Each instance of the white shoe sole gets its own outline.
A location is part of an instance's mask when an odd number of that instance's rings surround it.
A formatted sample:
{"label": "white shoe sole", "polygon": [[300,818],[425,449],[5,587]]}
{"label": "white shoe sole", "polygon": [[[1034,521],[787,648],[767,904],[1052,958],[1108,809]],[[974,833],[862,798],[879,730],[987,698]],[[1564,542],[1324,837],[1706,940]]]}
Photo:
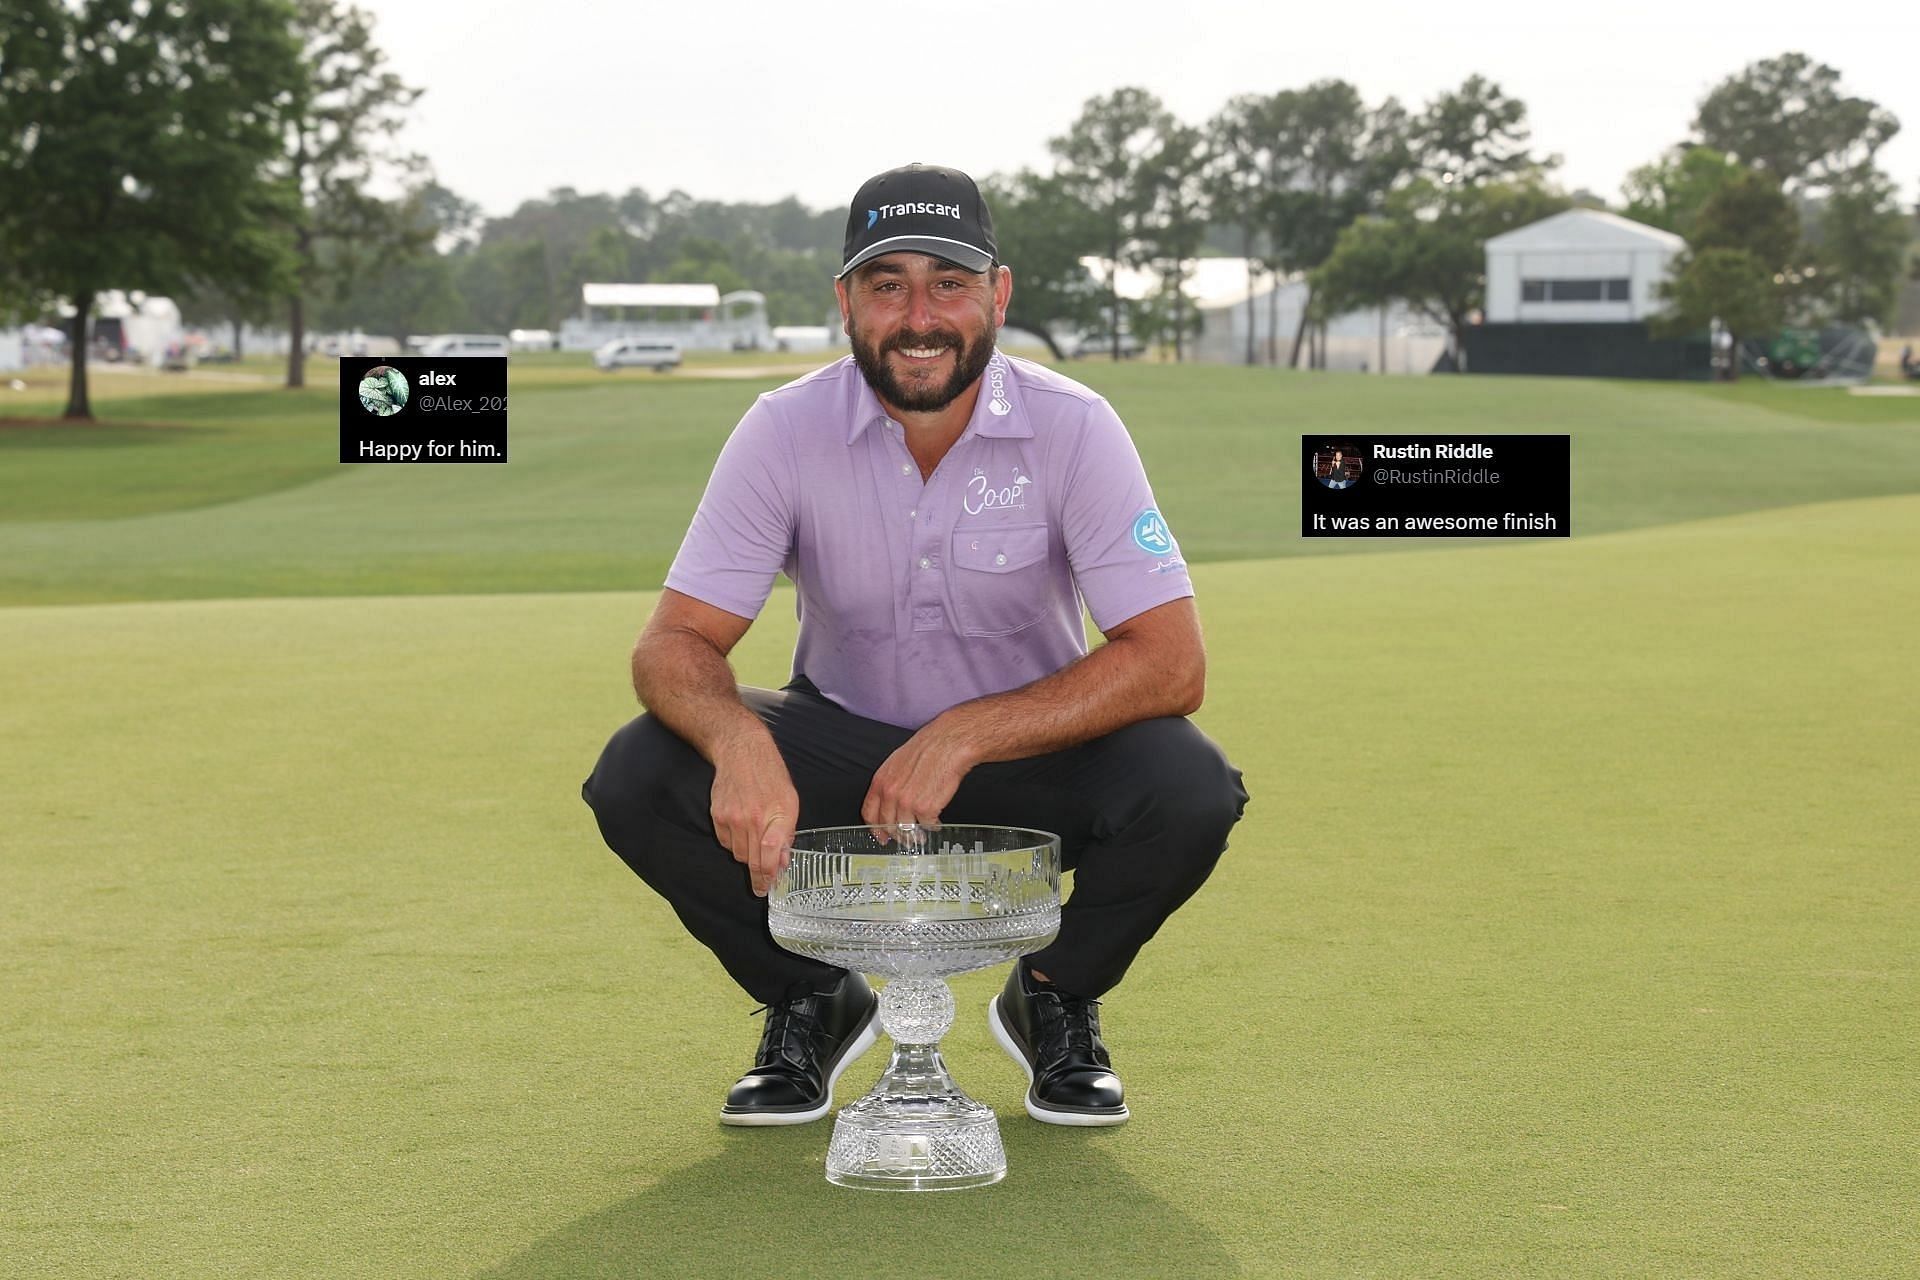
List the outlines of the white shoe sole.
{"label": "white shoe sole", "polygon": [[1030,1117],[1043,1123],[1077,1127],[1097,1127],[1118,1125],[1130,1119],[1130,1113],[1124,1105],[1116,1112],[1090,1113],[1050,1109],[1038,1103],[1032,1091],[1033,1071],[1017,1042],[1005,1026],[998,1012],[998,995],[989,1001],[988,1013],[990,1029],[1003,1050],[1021,1067],[1030,1085],[1025,1098],[1025,1108]]}
{"label": "white shoe sole", "polygon": [[753,1127],[794,1125],[812,1122],[826,1115],[832,1108],[834,1087],[843,1072],[877,1042],[878,1010],[877,1003],[872,1015],[832,1071],[828,1079],[825,1098],[818,1106],[803,1112],[750,1112],[734,1113],[723,1110],[720,1115],[721,1123],[728,1126]]}

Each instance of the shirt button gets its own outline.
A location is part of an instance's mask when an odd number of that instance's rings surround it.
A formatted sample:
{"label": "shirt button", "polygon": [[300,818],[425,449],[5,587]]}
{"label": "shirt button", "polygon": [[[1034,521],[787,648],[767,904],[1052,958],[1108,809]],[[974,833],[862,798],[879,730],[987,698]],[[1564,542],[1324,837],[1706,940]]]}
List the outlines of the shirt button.
{"label": "shirt button", "polygon": [[997,554],[995,558],[995,565],[1004,565],[1006,562],[1006,558],[1005,554]]}
{"label": "shirt button", "polygon": [[919,561],[919,567],[923,569],[930,568],[931,564],[930,558],[922,557]]}
{"label": "shirt button", "polygon": [[910,520],[911,519],[917,518],[917,509],[910,511],[909,516]]}
{"label": "shirt button", "polygon": [[903,464],[902,471],[904,475],[910,475],[913,469],[910,464]]}

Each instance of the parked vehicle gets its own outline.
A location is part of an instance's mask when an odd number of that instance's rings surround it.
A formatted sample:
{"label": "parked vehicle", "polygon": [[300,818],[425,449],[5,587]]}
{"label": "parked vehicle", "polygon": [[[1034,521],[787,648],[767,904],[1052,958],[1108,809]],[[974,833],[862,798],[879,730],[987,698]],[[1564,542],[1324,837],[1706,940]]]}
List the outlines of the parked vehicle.
{"label": "parked vehicle", "polygon": [[610,372],[621,368],[632,367],[652,368],[656,372],[665,372],[679,366],[681,362],[681,349],[676,341],[657,339],[614,339],[605,343],[595,351],[594,362],[597,368]]}
{"label": "parked vehicle", "polygon": [[[1095,331],[1087,333],[1080,338],[1073,351],[1074,358],[1090,358],[1111,357],[1114,345],[1111,333]],[[1123,329],[1119,335],[1119,354],[1122,359],[1132,358],[1142,352],[1143,346],[1134,335]]]}
{"label": "parked vehicle", "polygon": [[447,334],[436,336],[426,342],[420,351],[423,356],[435,357],[507,356],[510,352],[510,340],[501,335]]}

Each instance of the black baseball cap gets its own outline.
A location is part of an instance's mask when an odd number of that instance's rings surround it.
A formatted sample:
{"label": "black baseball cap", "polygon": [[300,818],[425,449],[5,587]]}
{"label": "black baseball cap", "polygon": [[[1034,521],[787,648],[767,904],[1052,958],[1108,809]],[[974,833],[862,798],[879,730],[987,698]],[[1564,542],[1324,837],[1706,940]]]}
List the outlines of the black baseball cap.
{"label": "black baseball cap", "polygon": [[990,212],[973,179],[957,169],[916,163],[886,171],[864,182],[850,206],[844,245],[844,265],[836,278],[843,277],[873,257],[901,251],[929,254],[975,272],[984,272],[998,257]]}

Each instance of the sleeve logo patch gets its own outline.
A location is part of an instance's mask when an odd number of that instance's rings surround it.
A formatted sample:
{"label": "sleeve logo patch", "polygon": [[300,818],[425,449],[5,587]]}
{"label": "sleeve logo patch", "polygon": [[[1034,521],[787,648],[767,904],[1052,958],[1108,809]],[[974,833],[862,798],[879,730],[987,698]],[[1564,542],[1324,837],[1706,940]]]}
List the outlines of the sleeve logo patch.
{"label": "sleeve logo patch", "polygon": [[1172,552],[1175,544],[1169,529],[1157,509],[1149,508],[1138,516],[1132,525],[1132,540],[1141,550],[1155,556],[1165,556]]}

